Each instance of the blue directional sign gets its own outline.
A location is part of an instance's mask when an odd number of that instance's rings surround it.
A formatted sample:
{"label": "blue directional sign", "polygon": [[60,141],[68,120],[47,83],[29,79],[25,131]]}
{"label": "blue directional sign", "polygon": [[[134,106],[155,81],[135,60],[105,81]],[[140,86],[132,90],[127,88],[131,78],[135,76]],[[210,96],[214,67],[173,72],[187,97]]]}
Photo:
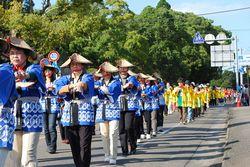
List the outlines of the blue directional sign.
{"label": "blue directional sign", "polygon": [[193,40],[193,44],[203,44],[205,41],[203,37],[201,36],[199,32],[197,32],[194,37]]}
{"label": "blue directional sign", "polygon": [[243,74],[245,73],[244,67],[240,67],[242,68],[239,68],[239,72]]}

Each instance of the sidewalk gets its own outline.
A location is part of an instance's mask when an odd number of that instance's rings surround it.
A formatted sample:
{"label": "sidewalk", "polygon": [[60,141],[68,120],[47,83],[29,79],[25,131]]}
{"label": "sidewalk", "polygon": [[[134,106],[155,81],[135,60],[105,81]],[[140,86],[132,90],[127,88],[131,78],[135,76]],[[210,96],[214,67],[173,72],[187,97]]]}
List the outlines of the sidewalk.
{"label": "sidewalk", "polygon": [[250,107],[240,107],[236,108],[230,108],[229,111],[229,120],[228,124],[227,141],[224,152],[223,167],[246,167],[250,166],[250,114]]}

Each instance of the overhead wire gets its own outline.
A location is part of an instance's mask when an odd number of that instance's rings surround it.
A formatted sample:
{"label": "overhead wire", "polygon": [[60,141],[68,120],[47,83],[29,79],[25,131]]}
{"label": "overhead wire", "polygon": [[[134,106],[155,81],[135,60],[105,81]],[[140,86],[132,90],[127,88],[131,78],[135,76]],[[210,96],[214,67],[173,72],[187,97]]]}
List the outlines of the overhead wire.
{"label": "overhead wire", "polygon": [[240,8],[225,10],[212,12],[198,14],[196,15],[202,16],[216,14],[224,13],[231,12],[240,11],[245,10],[249,10],[250,8],[250,6],[246,7]]}

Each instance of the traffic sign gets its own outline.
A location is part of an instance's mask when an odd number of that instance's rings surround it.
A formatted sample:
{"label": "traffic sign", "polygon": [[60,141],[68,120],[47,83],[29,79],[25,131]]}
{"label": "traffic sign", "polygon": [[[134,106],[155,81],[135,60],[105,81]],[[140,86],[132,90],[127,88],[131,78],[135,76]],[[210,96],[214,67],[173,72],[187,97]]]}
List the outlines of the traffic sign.
{"label": "traffic sign", "polygon": [[225,39],[227,39],[227,35],[226,37],[225,33],[222,32],[220,33],[216,36],[216,40],[219,40],[217,42],[221,44],[225,43]]}
{"label": "traffic sign", "polygon": [[197,32],[194,37],[193,40],[193,44],[203,44],[205,40],[204,39],[200,34],[201,33]]}
{"label": "traffic sign", "polygon": [[60,56],[60,54],[56,51],[51,51],[48,55],[48,59],[53,62],[55,62],[59,60]]}
{"label": "traffic sign", "polygon": [[205,36],[205,40],[207,44],[213,44],[215,39],[215,36],[212,34],[208,34]]}

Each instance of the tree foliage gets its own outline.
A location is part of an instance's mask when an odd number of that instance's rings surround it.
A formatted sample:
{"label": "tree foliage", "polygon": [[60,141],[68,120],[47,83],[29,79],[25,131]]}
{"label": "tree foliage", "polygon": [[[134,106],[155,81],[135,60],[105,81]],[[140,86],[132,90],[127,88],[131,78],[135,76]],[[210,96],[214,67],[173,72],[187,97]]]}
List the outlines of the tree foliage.
{"label": "tree foliage", "polygon": [[[80,0],[57,0],[57,4],[50,6],[50,0],[44,0],[45,9],[39,12],[28,9],[23,10],[23,6],[22,1],[14,0],[12,1],[1,1],[0,12],[0,31],[2,35],[14,34],[24,39],[41,54],[46,54],[53,49],[57,50],[62,55],[61,62],[65,60],[72,52],[77,52],[94,62],[94,67],[96,67],[105,60],[109,60],[113,63],[119,58],[123,57],[137,65],[134,69],[137,72],[143,72],[149,74],[156,72],[160,73],[165,80],[175,82],[177,78],[182,77],[197,82],[208,82],[212,79],[220,76],[221,70],[217,68],[210,68],[210,61],[209,46],[205,45],[194,45],[192,42],[193,35],[198,31],[203,35],[209,33],[217,34],[222,31],[230,35],[230,33],[218,26],[214,26],[212,21],[198,16],[191,13],[183,13],[172,10],[170,5],[164,0],[160,0],[155,8],[150,6],[146,7],[140,14],[136,15],[130,10],[128,4],[123,0],[88,0],[84,1]],[[30,2],[30,0],[25,1]]]}

